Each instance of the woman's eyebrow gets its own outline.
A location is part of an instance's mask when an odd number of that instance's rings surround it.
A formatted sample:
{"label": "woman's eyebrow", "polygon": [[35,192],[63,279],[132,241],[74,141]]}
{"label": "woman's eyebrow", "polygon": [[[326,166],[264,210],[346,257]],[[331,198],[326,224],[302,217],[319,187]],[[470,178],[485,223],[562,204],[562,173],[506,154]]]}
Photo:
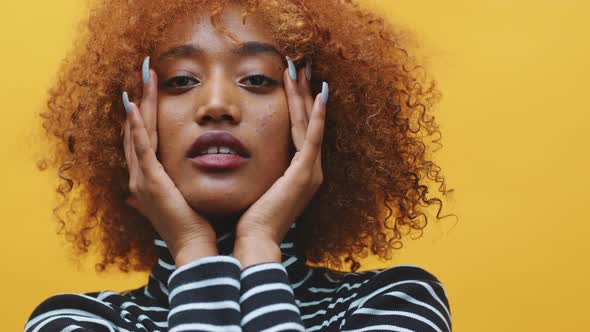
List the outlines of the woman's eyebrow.
{"label": "woman's eyebrow", "polygon": [[[252,55],[262,53],[267,53],[276,54],[280,59],[284,59],[282,55],[272,44],[261,42],[249,41],[233,48],[230,52],[236,55],[244,56],[245,55]],[[174,46],[161,53],[156,58],[161,61],[166,59],[182,57],[198,56],[205,53],[203,48],[196,44],[186,44],[182,45]]]}

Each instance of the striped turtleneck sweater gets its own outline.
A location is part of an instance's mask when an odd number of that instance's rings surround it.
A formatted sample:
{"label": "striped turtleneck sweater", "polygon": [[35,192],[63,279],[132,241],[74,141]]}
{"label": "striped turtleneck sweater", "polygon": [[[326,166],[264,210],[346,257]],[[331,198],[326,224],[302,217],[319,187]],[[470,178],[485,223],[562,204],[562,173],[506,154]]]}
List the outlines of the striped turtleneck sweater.
{"label": "striped turtleneck sweater", "polygon": [[219,255],[200,258],[177,268],[165,242],[158,235],[154,240],[159,257],[150,274],[146,285],[119,293],[108,290],[81,294],[61,293],[47,298],[34,309],[24,327],[24,332],[73,331],[229,331],[259,332],[284,331],[351,331],[450,332],[452,328],[450,306],[443,286],[435,276],[416,265],[400,265],[389,268],[352,273],[337,272],[324,268],[307,266],[294,246],[294,223],[281,244],[282,262],[259,263],[242,269],[239,261],[232,256],[235,235],[232,230],[218,233],[217,240]]}

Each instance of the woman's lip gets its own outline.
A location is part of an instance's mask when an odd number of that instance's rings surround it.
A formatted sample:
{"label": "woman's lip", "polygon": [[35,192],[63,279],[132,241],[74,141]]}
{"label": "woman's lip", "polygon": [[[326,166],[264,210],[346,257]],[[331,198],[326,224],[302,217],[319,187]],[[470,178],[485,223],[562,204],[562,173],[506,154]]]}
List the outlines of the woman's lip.
{"label": "woman's lip", "polygon": [[210,130],[200,135],[193,143],[187,152],[186,158],[194,158],[200,155],[201,152],[211,147],[228,147],[236,152],[241,156],[247,158],[251,157],[250,152],[240,140],[229,132],[220,130]]}
{"label": "woman's lip", "polygon": [[203,154],[190,159],[195,165],[201,168],[208,169],[233,169],[237,168],[241,166],[249,159],[239,155],[231,154]]}

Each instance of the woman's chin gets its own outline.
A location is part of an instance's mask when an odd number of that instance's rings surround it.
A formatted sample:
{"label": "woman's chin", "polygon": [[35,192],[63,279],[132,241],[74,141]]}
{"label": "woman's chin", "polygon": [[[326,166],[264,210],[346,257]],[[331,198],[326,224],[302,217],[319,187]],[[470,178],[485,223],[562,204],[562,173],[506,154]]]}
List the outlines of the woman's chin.
{"label": "woman's chin", "polygon": [[247,210],[248,206],[244,206],[240,204],[234,204],[237,202],[228,202],[227,201],[213,202],[209,201],[205,203],[197,204],[190,204],[192,208],[196,211],[206,219],[212,223],[216,223],[229,221],[233,221],[238,218]]}

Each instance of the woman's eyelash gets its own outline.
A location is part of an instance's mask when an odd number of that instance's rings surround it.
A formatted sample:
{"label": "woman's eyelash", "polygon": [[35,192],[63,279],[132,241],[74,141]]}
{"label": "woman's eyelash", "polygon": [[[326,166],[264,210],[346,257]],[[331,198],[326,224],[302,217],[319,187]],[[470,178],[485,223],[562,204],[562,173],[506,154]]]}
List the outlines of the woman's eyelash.
{"label": "woman's eyelash", "polygon": [[186,79],[196,81],[196,80],[189,76],[181,75],[183,76],[176,76],[171,78],[165,82],[164,81],[164,85],[165,87],[174,88],[183,88],[187,87],[186,85],[176,86],[172,83],[175,82],[176,80],[176,82],[180,79]]}
{"label": "woman's eyelash", "polygon": [[[261,74],[256,74],[247,77],[246,80],[256,77],[258,78],[259,77],[268,82],[268,84],[264,85],[259,85],[262,86],[270,86],[275,84],[279,82],[271,78]],[[257,86],[256,84],[255,86]]]}
{"label": "woman's eyelash", "polygon": [[[198,81],[193,78],[189,76],[181,75],[183,76],[176,76],[171,78],[165,82],[164,81],[164,86],[171,88],[184,88],[188,86],[184,84],[176,85],[173,82],[180,83],[178,82],[181,78],[184,83],[187,80]],[[270,86],[278,83],[278,81],[264,75],[260,74],[257,74],[246,77],[245,80],[250,80],[253,78],[262,78],[262,80],[268,82],[267,84],[254,84],[251,86],[259,86],[263,87],[266,86]]]}

